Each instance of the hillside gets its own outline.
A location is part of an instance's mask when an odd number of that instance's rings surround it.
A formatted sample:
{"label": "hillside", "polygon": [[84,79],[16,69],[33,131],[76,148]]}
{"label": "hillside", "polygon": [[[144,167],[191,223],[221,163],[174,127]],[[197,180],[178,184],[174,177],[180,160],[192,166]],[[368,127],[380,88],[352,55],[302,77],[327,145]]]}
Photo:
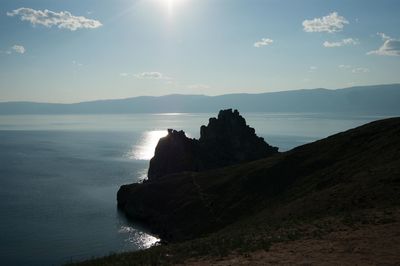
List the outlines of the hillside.
{"label": "hillside", "polygon": [[[196,265],[218,264],[223,265],[241,264],[246,265],[259,264],[294,263],[299,262],[307,252],[313,263],[335,263],[350,264],[368,262],[400,263],[398,244],[400,239],[400,118],[393,118],[374,122],[262,160],[199,173],[189,172],[165,176],[142,184],[135,184],[124,187],[124,196],[119,198],[119,202],[130,216],[146,222],[152,230],[171,243],[138,252],[111,256],[100,260],[88,261],[83,265],[100,265],[161,264],[182,263]],[[298,253],[304,249],[304,254]]]}
{"label": "hillside", "polygon": [[254,94],[231,94],[216,96],[192,95],[171,95],[156,97],[145,96],[115,100],[106,100],[68,104],[21,102],[0,102],[0,114],[110,114],[133,113],[214,113],[221,109],[232,108],[244,112],[313,112],[344,113],[357,113],[374,115],[391,114],[398,115],[400,111],[400,84],[392,84],[390,85],[383,85],[355,87],[333,90],[321,89],[299,90]]}

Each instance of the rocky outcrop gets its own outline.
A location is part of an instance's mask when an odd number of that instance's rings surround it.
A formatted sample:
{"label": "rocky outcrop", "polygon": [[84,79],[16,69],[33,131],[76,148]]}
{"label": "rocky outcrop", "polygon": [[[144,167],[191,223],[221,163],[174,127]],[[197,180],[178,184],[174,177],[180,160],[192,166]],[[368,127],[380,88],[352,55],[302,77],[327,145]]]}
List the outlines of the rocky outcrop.
{"label": "rocky outcrop", "polygon": [[156,178],[166,174],[187,171],[198,171],[198,140],[187,138],[183,131],[177,131],[172,129],[168,129],[168,135],[165,137],[160,139],[155,150],[155,156],[151,159],[148,174],[148,178]]}
{"label": "rocky outcrop", "polygon": [[259,137],[255,134],[255,130],[247,125],[245,119],[241,116],[237,110],[228,109],[220,111],[217,118],[210,118],[208,126],[202,126],[200,130],[200,136],[199,140],[187,138],[184,132],[168,129],[168,135],[160,140],[156,148],[154,157],[151,159],[148,174],[149,180],[169,174],[187,171],[201,171],[264,158],[274,154],[278,152],[278,148],[268,145],[263,138]]}
{"label": "rocky outcrop", "polygon": [[[354,222],[354,214],[361,210],[382,209],[400,206],[400,117],[375,122],[344,132],[326,138],[265,159],[207,171],[177,173],[138,184],[121,186],[117,196],[119,207],[130,217],[143,222],[164,240],[171,241],[178,241],[202,237],[214,232],[219,232],[210,241],[222,238],[220,243],[226,249],[228,235],[238,233],[236,240],[245,245],[252,242],[243,241],[243,231],[251,227],[255,230],[248,233],[249,239],[259,238],[259,232],[267,232],[265,236],[267,241],[271,240],[270,229],[279,224],[296,224],[292,221],[308,221],[326,216],[335,216],[341,220]],[[227,230],[220,230],[229,225],[233,225]],[[366,221],[364,217],[358,221]]]}

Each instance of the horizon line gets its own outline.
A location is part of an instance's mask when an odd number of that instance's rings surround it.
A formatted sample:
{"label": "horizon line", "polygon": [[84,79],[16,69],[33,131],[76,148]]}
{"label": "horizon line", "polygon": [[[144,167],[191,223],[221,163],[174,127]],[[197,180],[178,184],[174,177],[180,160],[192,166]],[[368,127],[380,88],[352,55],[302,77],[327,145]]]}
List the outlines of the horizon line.
{"label": "horizon line", "polygon": [[162,95],[144,95],[128,97],[120,98],[96,99],[90,100],[86,100],[75,102],[45,102],[37,101],[21,100],[1,101],[0,99],[0,104],[9,103],[24,103],[43,104],[66,105],[73,105],[78,104],[99,102],[106,101],[110,101],[127,100],[141,98],[158,98],[172,96],[194,96],[213,97],[217,97],[229,95],[255,95],[268,94],[289,92],[300,91],[322,90],[333,91],[355,88],[366,87],[383,86],[387,86],[400,85],[400,81],[399,83],[389,83],[369,85],[360,85],[354,86],[329,89],[321,87],[305,89],[294,89],[273,91],[254,93],[248,93],[244,92],[236,93],[230,93],[214,95],[198,94],[186,94],[174,93]]}

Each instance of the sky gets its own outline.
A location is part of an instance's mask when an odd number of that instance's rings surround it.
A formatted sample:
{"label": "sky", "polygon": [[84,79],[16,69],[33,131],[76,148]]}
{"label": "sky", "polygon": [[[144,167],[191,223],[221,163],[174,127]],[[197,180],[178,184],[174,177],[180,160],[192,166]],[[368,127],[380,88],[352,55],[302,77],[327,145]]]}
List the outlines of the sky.
{"label": "sky", "polygon": [[146,95],[189,94],[219,95],[230,93],[256,93],[300,89],[323,88],[332,89],[364,85],[400,83],[400,1],[396,0],[169,0],[63,0],[1,0],[0,5],[0,101],[26,101],[68,103],[102,99],[125,98]]}

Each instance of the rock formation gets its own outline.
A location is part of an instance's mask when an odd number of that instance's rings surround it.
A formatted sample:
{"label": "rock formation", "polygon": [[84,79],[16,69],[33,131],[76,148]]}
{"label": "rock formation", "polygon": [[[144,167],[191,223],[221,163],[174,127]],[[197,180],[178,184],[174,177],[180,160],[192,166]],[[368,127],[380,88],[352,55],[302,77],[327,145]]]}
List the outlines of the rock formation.
{"label": "rock formation", "polygon": [[148,174],[149,180],[169,174],[187,171],[199,171],[221,167],[243,162],[255,160],[269,156],[278,152],[278,148],[268,145],[263,138],[259,137],[255,134],[255,130],[247,125],[245,119],[241,116],[237,110],[228,109],[220,111],[217,118],[210,118],[208,126],[202,126],[200,130],[200,136],[199,140],[187,138],[184,132],[168,129],[168,135],[160,140],[156,148],[154,157],[151,159]]}
{"label": "rock formation", "polygon": [[150,160],[150,164],[148,174],[149,179],[152,178],[156,178],[171,173],[187,171],[198,171],[197,165],[198,149],[198,140],[187,138],[183,131],[177,131],[172,129],[168,129],[168,135],[165,137],[160,139],[156,148],[154,157]]}
{"label": "rock formation", "polygon": [[[303,145],[281,154],[249,163],[242,163],[229,167],[200,172],[186,172],[174,174],[145,182],[122,186],[118,192],[117,199],[119,208],[131,218],[144,223],[155,233],[165,240],[174,242],[202,237],[198,247],[210,246],[217,242],[225,250],[232,243],[238,242],[245,246],[259,238],[261,231],[269,248],[272,233],[278,224],[286,227],[291,224],[315,226],[314,221],[323,217],[322,224],[328,234],[334,228],[348,227],[349,223],[360,222],[364,227],[364,221],[371,217],[374,224],[379,220],[375,214],[369,215],[361,214],[361,211],[379,210],[382,214],[386,208],[391,213],[400,207],[400,118],[392,118],[371,123],[309,144]],[[210,238],[207,246],[203,241],[208,234],[218,232]],[[298,229],[291,231],[291,239],[297,239]],[[335,220],[344,222],[341,226],[332,227]],[[392,221],[400,221],[399,217]],[[313,229],[309,231],[315,236]],[[243,238],[245,231],[248,236]],[[228,230],[222,230],[231,225]],[[293,232],[297,232],[294,238]]]}

